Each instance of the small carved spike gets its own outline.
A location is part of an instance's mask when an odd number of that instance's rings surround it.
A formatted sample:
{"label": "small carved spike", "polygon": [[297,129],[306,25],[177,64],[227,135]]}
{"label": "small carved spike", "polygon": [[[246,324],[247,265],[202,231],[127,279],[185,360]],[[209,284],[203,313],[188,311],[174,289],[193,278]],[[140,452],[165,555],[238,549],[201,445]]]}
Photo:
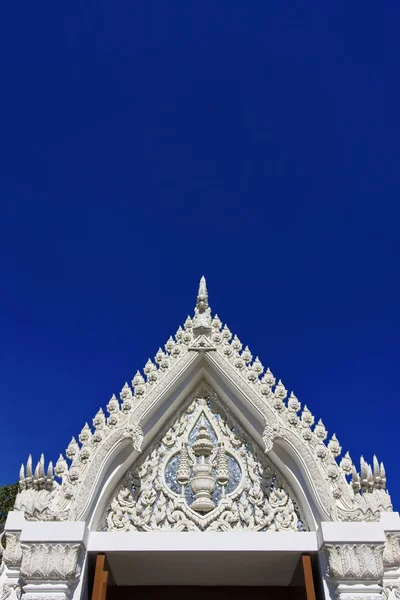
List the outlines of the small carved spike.
{"label": "small carved spike", "polygon": [[144,369],[147,376],[148,377],[150,373],[151,373],[158,370],[156,366],[151,360],[149,358]]}
{"label": "small carved spike", "polygon": [[180,325],[175,335],[177,342],[181,342],[184,334],[184,332],[181,326]]}
{"label": "small carved spike", "polygon": [[72,437],[71,441],[66,450],[66,455],[71,461],[75,458],[79,451],[79,445],[76,441],[74,437]]}
{"label": "small carved spike", "polygon": [[32,469],[32,456],[31,453],[28,457],[26,468],[26,477],[28,478],[32,478],[33,474]]}
{"label": "small carved spike", "polygon": [[307,427],[312,427],[315,421],[314,417],[308,408],[305,404],[301,415],[301,420],[303,425]]}
{"label": "small carved spike", "polygon": [[231,332],[227,326],[228,325],[225,325],[222,331],[222,336],[225,341],[225,342],[229,342],[232,337],[232,336]]}
{"label": "small carved spike", "polygon": [[301,406],[301,405],[297,398],[292,391],[291,393],[288,400],[288,409],[296,413],[300,410]]}
{"label": "small carved spike", "polygon": [[37,463],[34,471],[33,476],[35,479],[39,478],[39,463]]}
{"label": "small carved spike", "polygon": [[126,396],[123,401],[122,403],[122,407],[121,407],[123,412],[126,413],[132,409],[133,405],[132,399],[133,397],[132,395],[130,396]]}
{"label": "small carved spike", "polygon": [[373,474],[375,482],[376,483],[379,485],[380,481],[380,471],[379,462],[375,454],[373,457]]}
{"label": "small carved spike", "polygon": [[371,482],[373,486],[373,479],[372,470],[369,464],[365,460],[361,455],[360,462],[360,477],[361,491],[365,492],[370,490]]}
{"label": "small carved spike", "polygon": [[260,376],[263,372],[264,368],[261,362],[257,356],[255,360],[253,363],[252,367],[255,372],[256,372],[257,376]]}
{"label": "small carved spike", "polygon": [[275,385],[276,381],[276,380],[271,371],[269,367],[268,367],[262,379],[262,383],[265,384],[270,388],[271,388]]}
{"label": "small carved spike", "polygon": [[287,393],[286,389],[283,384],[279,379],[278,383],[275,388],[273,399],[273,406],[276,410],[280,412],[284,410],[285,406],[284,401],[285,397],[286,399]]}
{"label": "small carved spike", "polygon": [[136,387],[145,383],[145,381],[139,370],[138,370],[135,375],[132,381],[133,388],[134,387]]}
{"label": "small carved spike", "polygon": [[38,471],[38,474],[40,478],[44,478],[45,476],[45,463],[44,454],[42,453],[39,460],[37,467]]}
{"label": "small carved spike", "polygon": [[242,348],[242,344],[237,336],[238,335],[235,335],[231,343],[231,345],[234,350],[234,351],[238,353]]}
{"label": "small carved spike", "polygon": [[35,469],[33,480],[34,485],[35,489],[40,490],[45,482],[44,456],[42,453],[41,456],[39,460]]}
{"label": "small carved spike", "polygon": [[182,342],[184,345],[189,346],[192,341],[193,337],[192,331],[188,329],[186,329],[183,335]]}
{"label": "small carved spike", "polygon": [[266,397],[270,397],[272,393],[271,392],[271,382],[268,373],[265,373],[261,379],[261,384],[260,388],[261,390],[261,394]]}
{"label": "small carved spike", "polygon": [[283,402],[287,395],[287,391],[281,380],[279,378],[278,384],[276,385],[274,393],[275,397],[279,399]]}
{"label": "small carved spike", "polygon": [[167,353],[171,353],[175,345],[175,343],[171,335],[165,345],[165,349]]}
{"label": "small carved spike", "polygon": [[113,413],[118,412],[120,407],[119,402],[116,397],[114,393],[106,407],[109,414]]}
{"label": "small carved spike", "polygon": [[347,475],[351,473],[352,471],[353,465],[349,452],[346,452],[340,463],[340,467],[345,474]]}
{"label": "small carved spike", "polygon": [[314,432],[317,437],[322,441],[324,441],[327,437],[328,433],[321,419],[320,418],[317,424],[314,429]]}
{"label": "small carved spike", "polygon": [[55,474],[57,477],[61,477],[67,470],[67,464],[63,457],[64,456],[60,453],[59,457],[56,463],[54,470]]}
{"label": "small carved spike", "polygon": [[127,382],[126,382],[123,387],[120,393],[120,399],[123,401],[130,399],[133,397],[131,389]]}
{"label": "small carved spike", "polygon": [[[167,372],[170,366],[170,358],[167,356],[169,355],[164,355],[164,357],[161,363],[160,364],[160,371],[163,373]],[[185,335],[190,335],[189,333]]]}
{"label": "small carved spike", "polygon": [[368,492],[372,492],[374,488],[374,481],[373,472],[371,467],[369,463],[368,465]]}
{"label": "small carved spike", "polygon": [[335,432],[328,444],[328,448],[333,456],[336,458],[336,457],[340,456],[341,451],[342,449],[337,438]]}
{"label": "small carved spike", "polygon": [[87,422],[84,426],[79,436],[79,440],[83,445],[87,444],[90,440],[92,436],[92,432]]}
{"label": "small carved spike", "polygon": [[214,330],[219,331],[220,331],[221,327],[222,327],[222,323],[219,318],[217,314],[216,314],[213,319],[212,322],[212,326]]}
{"label": "small carved spike", "polygon": [[96,430],[103,429],[105,425],[105,421],[106,422],[104,413],[101,407],[93,419],[92,423]]}
{"label": "small carved spike", "polygon": [[355,466],[353,464],[352,471],[352,476],[351,485],[355,494],[356,494],[360,491],[361,487],[360,479],[359,475],[356,470]]}
{"label": "small carved spike", "polygon": [[21,491],[29,487],[29,483],[25,478],[25,470],[24,465],[22,462],[21,467],[19,473],[19,488]]}
{"label": "small carved spike", "polygon": [[[147,380],[150,384],[154,384],[157,381],[158,377],[158,370],[155,364],[149,359],[146,364],[145,370],[147,378]],[[179,347],[178,345],[177,348]]]}
{"label": "small carved spike", "polygon": [[53,465],[52,461],[50,461],[48,466],[47,473],[45,481],[45,485],[46,489],[50,490],[52,489],[54,484],[53,479],[54,479],[53,474]]}
{"label": "small carved spike", "polygon": [[361,456],[360,459],[360,471],[361,483],[362,485],[364,480],[365,482],[365,486],[367,486],[368,472],[368,464],[365,460],[363,456]]}
{"label": "small carved spike", "polygon": [[[155,356],[155,362],[158,364],[160,364],[165,356],[165,355],[161,348],[159,348],[156,355]],[[133,382],[132,383],[134,386]]]}
{"label": "small carved spike", "polygon": [[385,469],[384,464],[382,461],[380,464],[380,478],[381,484],[380,482],[381,488],[382,489],[386,489],[386,473]]}
{"label": "small carved spike", "polygon": [[143,377],[139,371],[138,371],[133,379],[132,384],[134,388],[134,395],[135,397],[139,397],[144,395],[146,390],[145,381]]}
{"label": "small carved spike", "polygon": [[190,316],[188,316],[185,321],[184,325],[184,329],[187,331],[191,331],[192,330],[193,324],[192,320]]}
{"label": "small carved spike", "polygon": [[245,362],[247,364],[251,362],[253,357],[247,345],[241,355],[241,357]]}

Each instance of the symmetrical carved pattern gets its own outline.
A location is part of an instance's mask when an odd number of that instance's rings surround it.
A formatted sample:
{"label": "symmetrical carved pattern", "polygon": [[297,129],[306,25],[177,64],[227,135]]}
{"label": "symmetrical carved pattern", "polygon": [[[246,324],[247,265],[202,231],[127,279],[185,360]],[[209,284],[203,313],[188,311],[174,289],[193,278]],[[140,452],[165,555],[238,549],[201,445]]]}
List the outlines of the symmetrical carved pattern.
{"label": "symmetrical carved pattern", "polygon": [[400,532],[386,532],[386,539],[383,556],[384,571],[383,582],[383,595],[385,599],[394,598],[400,599]]}
{"label": "symmetrical carved pattern", "polygon": [[300,514],[292,492],[265,456],[248,438],[231,416],[224,410],[215,394],[203,385],[199,394],[167,431],[160,441],[139,464],[128,472],[112,500],[107,513],[106,529],[110,531],[152,531],[156,530],[199,531],[258,530],[291,531],[305,530],[306,526]]}
{"label": "symmetrical carved pattern", "polygon": [[329,577],[337,581],[343,580],[347,581],[356,580],[372,580],[379,581],[383,574],[383,545],[363,544],[340,544],[336,545],[326,545],[325,548],[327,556],[329,569],[328,572]]}
{"label": "symmetrical carved pattern", "polygon": [[18,567],[21,563],[22,556],[22,552],[20,540],[20,532],[6,532],[6,547],[3,553],[3,557],[5,564],[9,567]]}
{"label": "symmetrical carved pattern", "polygon": [[24,580],[73,580],[79,573],[77,568],[79,555],[81,548],[81,544],[55,543],[57,544],[45,543],[31,543],[27,544],[22,544],[22,554],[21,575]]}
{"label": "symmetrical carved pattern", "polygon": [[51,462],[46,471],[43,456],[33,473],[31,457],[20,473],[20,488],[15,507],[25,512],[25,518],[32,520],[75,520],[81,518],[92,496],[98,475],[105,463],[109,451],[121,441],[130,440],[136,453],[141,451],[143,436],[141,425],[143,416],[198,353],[207,353],[218,366],[230,374],[230,379],[242,390],[265,420],[263,438],[266,452],[271,451],[277,438],[282,438],[295,447],[315,491],[317,501],[328,519],[346,521],[377,521],[383,512],[392,510],[391,500],[386,488],[386,478],[384,466],[374,456],[372,468],[362,457],[360,473],[356,471],[348,453],[337,463],[342,450],[335,433],[326,444],[328,434],[321,419],[315,425],[315,418],[305,405],[301,411],[300,402],[292,392],[289,396],[281,379],[277,382],[270,370],[265,370],[258,357],[254,358],[248,347],[244,348],[241,342],[216,315],[212,317],[205,280],[201,279],[194,318],[187,317],[183,328],[179,327],[174,338],[170,337],[163,349],[159,349],[153,361],[149,359],[144,368],[144,376],[138,371],[132,381],[132,386],[125,384],[120,392],[120,401],[113,395],[107,406],[108,416],[100,409],[93,420],[93,430],[86,423],[76,441],[73,437],[66,451],[70,466],[61,454],[53,470]]}
{"label": "symmetrical carved pattern", "polygon": [[386,540],[383,557],[384,566],[390,568],[400,568],[400,532],[393,532],[386,534]]}

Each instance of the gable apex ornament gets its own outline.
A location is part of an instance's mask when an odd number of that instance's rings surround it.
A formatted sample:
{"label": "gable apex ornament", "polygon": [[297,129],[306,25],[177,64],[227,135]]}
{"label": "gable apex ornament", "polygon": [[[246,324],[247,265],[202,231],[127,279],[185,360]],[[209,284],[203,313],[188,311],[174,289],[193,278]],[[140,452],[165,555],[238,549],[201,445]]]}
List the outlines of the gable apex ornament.
{"label": "gable apex ornament", "polygon": [[208,295],[205,277],[203,275],[200,280],[197,300],[193,322],[193,333],[195,337],[202,335],[209,337],[212,331],[211,312],[208,302]]}
{"label": "gable apex ornament", "polygon": [[200,334],[189,348],[189,350],[193,351],[202,352],[216,350],[216,346],[212,343],[211,339],[204,334]]}
{"label": "gable apex ornament", "polygon": [[[247,404],[259,420],[259,442],[263,445],[262,450],[272,460],[277,445],[286,444],[297,454],[299,467],[308,479],[319,514],[332,521],[379,521],[383,512],[392,511],[392,503],[386,487],[386,472],[383,464],[375,457],[371,466],[362,457],[359,473],[347,452],[340,461],[342,448],[335,434],[329,441],[326,428],[294,394],[288,392],[282,381],[274,376],[236,335],[211,312],[205,276],[200,279],[194,315],[187,317],[185,321],[157,352],[154,359],[148,359],[141,372],[137,371],[131,384],[125,383],[118,398],[113,394],[106,407],[106,412],[99,410],[92,421],[93,427],[86,423],[78,436],[73,437],[66,451],[66,460],[61,454],[54,469],[50,462],[45,470],[44,456],[33,470],[31,456],[26,465],[21,467],[18,493],[15,508],[24,512],[27,520],[47,521],[84,520],[94,505],[96,494],[106,473],[112,453],[118,453],[124,447],[133,461],[147,459],[147,453],[152,443],[146,422],[149,410],[163,418],[162,406],[173,383],[183,379],[190,364],[217,370],[232,395],[239,394],[245,410]],[[220,465],[224,461],[220,451]],[[185,464],[185,453],[181,458]],[[160,422],[159,429],[166,423]]]}

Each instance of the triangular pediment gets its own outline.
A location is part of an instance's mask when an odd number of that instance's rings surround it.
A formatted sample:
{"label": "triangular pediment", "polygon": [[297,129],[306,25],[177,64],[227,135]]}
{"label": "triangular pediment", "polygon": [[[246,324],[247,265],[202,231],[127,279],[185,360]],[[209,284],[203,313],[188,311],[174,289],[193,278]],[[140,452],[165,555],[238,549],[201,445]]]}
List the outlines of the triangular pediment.
{"label": "triangular pediment", "polygon": [[100,523],[100,529],[107,531],[302,531],[307,530],[307,524],[294,493],[280,472],[267,457],[264,452],[247,433],[212,388],[203,380],[178,409],[168,424],[126,473],[113,493]]}
{"label": "triangular pediment", "polygon": [[299,504],[310,529],[322,520],[377,520],[383,510],[391,510],[390,498],[385,489],[386,481],[384,467],[374,458],[373,468],[362,459],[360,474],[355,468],[348,453],[338,462],[342,450],[335,434],[326,445],[327,432],[321,420],[315,425],[314,417],[307,407],[303,407],[293,393],[288,396],[285,386],[253,355],[217,316],[212,316],[205,281],[201,279],[194,317],[188,319],[156,354],[154,360],[148,360],[141,375],[138,370],[131,383],[123,385],[119,400],[113,395],[109,402],[106,415],[101,408],[93,420],[93,429],[86,423],[77,440],[73,437],[65,453],[70,464],[61,454],[53,470],[51,463],[46,471],[43,457],[33,472],[31,458],[20,473],[20,490],[15,507],[25,511],[26,518],[41,520],[87,520],[96,529],[109,500],[128,470],[145,456],[164,430],[175,419],[199,385],[207,386],[211,394],[215,394],[222,412],[230,416],[245,434],[248,445],[254,444],[268,459],[293,493],[292,498]]}

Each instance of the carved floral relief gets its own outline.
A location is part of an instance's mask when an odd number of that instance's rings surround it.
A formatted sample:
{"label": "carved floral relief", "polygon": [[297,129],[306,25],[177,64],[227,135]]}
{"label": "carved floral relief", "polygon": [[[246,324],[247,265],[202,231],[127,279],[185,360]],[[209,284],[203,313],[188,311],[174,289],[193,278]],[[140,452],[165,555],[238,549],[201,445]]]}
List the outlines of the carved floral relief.
{"label": "carved floral relief", "polygon": [[170,427],[158,443],[137,466],[129,471],[112,499],[106,516],[105,529],[111,531],[152,531],[163,530],[186,531],[228,531],[232,530],[281,531],[299,531],[307,529],[292,492],[266,457],[247,436],[222,406],[215,394],[209,393],[195,399]]}

